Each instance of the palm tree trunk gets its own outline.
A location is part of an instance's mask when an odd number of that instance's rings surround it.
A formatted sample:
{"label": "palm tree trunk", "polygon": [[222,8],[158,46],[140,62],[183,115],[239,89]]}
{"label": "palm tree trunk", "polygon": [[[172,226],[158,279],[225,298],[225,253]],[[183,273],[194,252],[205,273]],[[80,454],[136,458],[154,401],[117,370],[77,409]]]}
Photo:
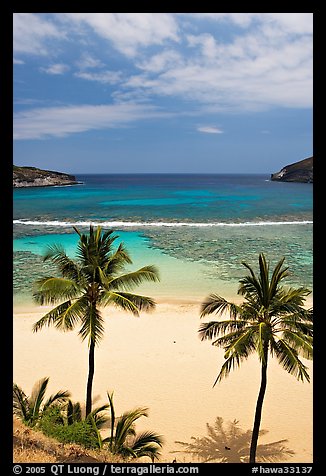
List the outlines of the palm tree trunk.
{"label": "palm tree trunk", "polygon": [[95,344],[93,340],[91,340],[89,350],[89,366],[88,377],[86,395],[86,415],[87,417],[92,410],[92,389],[94,373],[95,363],[94,365],[95,360],[94,356],[95,352]]}
{"label": "palm tree trunk", "polygon": [[252,435],[250,450],[250,454],[249,463],[256,463],[256,455],[257,445],[260,427],[262,410],[263,402],[265,394],[267,382],[267,362],[268,352],[265,352],[265,361],[262,365],[261,370],[261,383],[257,401],[255,414],[254,425]]}

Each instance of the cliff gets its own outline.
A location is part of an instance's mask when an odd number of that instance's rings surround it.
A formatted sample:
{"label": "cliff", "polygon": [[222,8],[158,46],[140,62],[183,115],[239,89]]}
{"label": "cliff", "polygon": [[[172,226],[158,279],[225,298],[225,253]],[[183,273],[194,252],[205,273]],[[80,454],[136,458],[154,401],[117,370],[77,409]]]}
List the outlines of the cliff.
{"label": "cliff", "polygon": [[307,158],[284,167],[278,172],[271,175],[271,180],[278,181],[292,182],[313,183],[313,157]]}
{"label": "cliff", "polygon": [[67,185],[77,184],[75,176],[59,172],[44,170],[38,168],[32,167],[25,167],[13,166],[13,187],[17,188],[28,187],[42,187],[46,186]]}

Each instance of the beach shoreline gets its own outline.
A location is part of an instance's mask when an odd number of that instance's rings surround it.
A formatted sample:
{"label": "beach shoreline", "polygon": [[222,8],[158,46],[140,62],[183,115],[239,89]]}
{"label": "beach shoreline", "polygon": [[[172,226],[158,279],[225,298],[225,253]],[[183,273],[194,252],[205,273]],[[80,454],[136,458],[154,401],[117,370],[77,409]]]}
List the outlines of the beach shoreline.
{"label": "beach shoreline", "polygon": [[[213,425],[216,417],[221,416],[226,423],[236,419],[243,430],[251,430],[260,380],[260,367],[257,357],[251,357],[227,378],[213,388],[214,381],[223,362],[223,351],[212,346],[210,342],[201,342],[198,336],[200,300],[172,299],[167,300],[160,298],[153,313],[142,313],[139,319],[113,308],[103,309],[106,327],[104,337],[95,351],[94,406],[106,403],[106,391],[114,391],[116,410],[118,414],[139,406],[149,407],[149,417],[139,421],[136,427],[138,431],[153,430],[164,436],[165,444],[162,451],[161,462],[170,462],[176,457],[179,462],[199,462],[189,456],[170,452],[181,449],[174,441],[190,442],[192,436],[197,437],[206,436],[206,423]],[[37,306],[31,303],[14,307],[14,354],[13,365],[14,381],[29,394],[34,383],[41,378],[49,376],[49,394],[62,389],[70,390],[73,401],[84,402],[86,385],[88,351],[87,342],[81,342],[77,331],[62,333],[53,328],[45,328],[39,333],[32,333],[32,325],[49,310],[50,306]],[[261,428],[269,431],[260,441],[265,444],[287,438],[287,446],[296,453],[288,462],[312,462],[312,384],[298,382],[280,367],[275,359],[271,359],[268,372],[268,381]],[[309,372],[312,378],[312,363],[308,362]],[[309,308],[313,300],[309,299],[306,303]],[[235,295],[233,301],[239,301],[240,297]]]}

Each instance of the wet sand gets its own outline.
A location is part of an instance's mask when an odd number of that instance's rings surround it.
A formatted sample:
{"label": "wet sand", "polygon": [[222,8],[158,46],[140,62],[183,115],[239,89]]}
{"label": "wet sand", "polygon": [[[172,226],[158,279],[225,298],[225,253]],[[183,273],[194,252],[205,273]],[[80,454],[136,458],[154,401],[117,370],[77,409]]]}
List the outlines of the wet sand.
{"label": "wet sand", "polygon": [[[242,430],[251,430],[260,382],[260,367],[257,357],[253,356],[213,388],[213,384],[223,362],[223,351],[212,346],[210,342],[201,342],[198,336],[200,302],[179,302],[170,300],[158,303],[156,311],[150,314],[143,313],[139,319],[111,308],[103,310],[106,320],[105,336],[96,349],[93,393],[96,406],[106,402],[106,391],[114,391],[116,415],[139,406],[149,407],[149,417],[138,420],[136,430],[153,430],[162,435],[165,441],[161,461],[170,462],[176,457],[179,462],[198,461],[188,455],[170,453],[181,448],[174,441],[190,442],[192,436],[199,437],[206,436],[206,423],[213,425],[218,415],[226,422],[238,419]],[[53,328],[45,328],[37,334],[32,333],[32,325],[50,309],[31,305],[15,307],[14,318],[14,380],[29,395],[34,383],[42,377],[50,376],[49,392],[55,392],[61,389],[69,389],[74,401],[84,402],[87,376],[88,355],[87,342],[81,342],[77,330],[67,333],[60,332]],[[267,388],[263,410],[261,428],[269,431],[258,442],[264,444],[287,438],[287,446],[296,454],[281,461],[312,463],[312,436],[313,384],[299,382],[280,367],[276,360],[271,359],[269,363]],[[312,362],[306,362],[309,368],[312,379]]]}

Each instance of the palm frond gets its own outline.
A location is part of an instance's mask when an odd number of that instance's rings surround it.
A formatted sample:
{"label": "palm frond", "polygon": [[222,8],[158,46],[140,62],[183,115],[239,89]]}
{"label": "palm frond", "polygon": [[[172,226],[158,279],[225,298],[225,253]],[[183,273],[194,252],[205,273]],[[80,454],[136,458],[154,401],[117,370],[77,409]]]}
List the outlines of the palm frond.
{"label": "palm frond", "polygon": [[283,331],[283,338],[292,348],[296,350],[296,352],[304,358],[312,361],[313,355],[313,339],[309,336],[300,332],[297,332],[293,330],[287,329]]}
{"label": "palm frond", "polygon": [[33,297],[36,302],[41,305],[49,304],[53,304],[58,302],[76,297],[81,291],[79,286],[71,279],[60,277],[46,277],[37,280],[34,285],[35,289],[33,293]]}
{"label": "palm frond", "polygon": [[103,292],[101,299],[101,304],[105,306],[112,304],[121,309],[132,313],[138,317],[140,311],[144,311],[146,312],[151,311],[155,309],[156,304],[154,300],[148,297],[125,292],[117,292],[110,291],[106,292]]}
{"label": "palm frond", "polygon": [[67,424],[70,425],[76,422],[78,422],[82,421],[82,417],[81,406],[79,402],[73,403],[69,398],[67,405],[66,412]]}
{"label": "palm frond", "polygon": [[224,335],[218,338],[212,342],[212,345],[218,347],[223,347],[225,351],[226,350],[227,350],[229,346],[231,346],[237,341],[245,334],[250,333],[248,332],[253,333],[253,334],[257,332],[257,325],[253,326],[246,326]]}
{"label": "palm frond", "polygon": [[115,445],[119,447],[124,445],[125,442],[128,435],[135,434],[135,432],[133,427],[136,420],[143,416],[148,417],[147,408],[140,408],[142,407],[126,412],[120,417],[115,430]]}
{"label": "palm frond", "polygon": [[[78,316],[70,300],[56,306],[56,307],[51,310],[40,319],[33,325],[33,332],[37,332],[43,328],[43,327],[52,325],[63,319],[66,319],[67,327],[65,327],[59,324],[57,327],[59,327],[63,330],[69,330],[73,328],[74,323],[76,323]],[[70,310],[70,316],[69,313],[69,308]]]}
{"label": "palm frond", "polygon": [[37,381],[33,387],[31,395],[29,399],[30,406],[32,413],[33,416],[37,416],[44,398],[47,387],[49,381],[49,377],[41,378],[38,382]]}
{"label": "palm frond", "polygon": [[220,335],[224,335],[228,332],[232,333],[244,328],[244,327],[248,326],[248,322],[246,320],[236,319],[238,320],[216,321],[211,321],[206,323],[202,323],[199,328],[198,333],[201,340],[206,340],[204,339],[210,340],[214,339]]}
{"label": "palm frond", "polygon": [[157,451],[157,446],[162,447],[163,445],[163,437],[152,431],[145,431],[143,432],[138,434],[134,440],[132,444],[132,450],[138,453],[138,451],[143,450],[150,445],[154,444],[153,449]]}
{"label": "palm frond", "polygon": [[257,335],[257,326],[252,326],[248,328],[240,331],[235,334],[233,338],[229,344],[225,346],[225,359],[232,355],[236,355],[239,356],[240,360],[246,359],[256,348],[255,343],[255,338]]}
{"label": "palm frond", "polygon": [[83,278],[80,267],[78,265],[74,260],[68,257],[62,245],[58,244],[48,245],[46,252],[43,257],[43,261],[47,261],[49,260],[55,264],[62,275],[62,276],[72,280],[78,283],[83,281]]}
{"label": "palm frond", "polygon": [[43,411],[50,407],[54,402],[58,403],[59,404],[65,403],[69,398],[70,396],[70,392],[66,390],[61,390],[50,396],[43,406]]}
{"label": "palm frond", "polygon": [[213,313],[223,315],[223,313],[228,312],[231,318],[236,319],[239,314],[241,315],[241,308],[237,305],[233,303],[229,302],[220,296],[216,294],[210,294],[201,305],[201,309],[200,318]]}
{"label": "palm frond", "polygon": [[141,268],[134,272],[128,273],[111,279],[109,283],[109,289],[116,290],[129,290],[136,286],[141,284],[146,281],[153,282],[159,282],[159,274],[158,269],[154,266],[150,265]]}
{"label": "palm frond", "polygon": [[242,265],[248,269],[250,273],[250,277],[248,275],[243,278],[239,280],[239,283],[238,294],[246,296],[247,295],[256,295],[261,302],[263,301],[263,296],[261,286],[259,281],[250,265],[245,262],[242,262]]}
{"label": "palm frond", "polygon": [[267,263],[265,256],[262,252],[259,256],[259,267],[260,271],[259,276],[259,281],[262,294],[262,304],[266,307],[268,307],[270,301],[270,297],[269,274],[269,263]]}
{"label": "palm frond", "polygon": [[96,427],[98,430],[102,428],[106,425],[108,421],[107,410],[108,410],[110,406],[109,404],[105,404],[95,409],[86,417],[88,418],[92,418]]}
{"label": "palm frond", "polygon": [[304,381],[305,378],[309,383],[310,379],[307,368],[301,361],[298,356],[298,353],[295,348],[291,347],[284,339],[279,338],[277,341],[271,341],[271,347],[277,358],[280,363],[286,371],[293,375],[299,380]]}
{"label": "palm frond", "polygon": [[128,252],[123,243],[120,243],[117,249],[113,252],[105,265],[104,271],[105,271],[107,275],[113,276],[117,273],[124,269],[127,264],[132,264],[132,260]]}
{"label": "palm frond", "polygon": [[30,411],[29,401],[28,398],[22,389],[17,384],[13,384],[13,410],[14,414],[18,416],[23,420],[28,420],[28,416]]}
{"label": "palm frond", "polygon": [[114,392],[111,393],[107,392],[108,399],[109,401],[109,405],[111,417],[111,424],[110,443],[110,447],[112,446],[113,442],[114,435],[115,419],[115,411],[113,402],[113,398]]}
{"label": "palm frond", "polygon": [[300,318],[302,317],[294,314],[288,316],[283,316],[276,318],[273,323],[275,328],[277,327],[280,331],[287,330],[291,330],[295,332],[298,332],[306,336],[313,337],[313,323]]}
{"label": "palm frond", "polygon": [[278,305],[282,310],[282,305],[284,310],[290,313],[293,312],[298,312],[303,311],[303,308],[306,298],[312,292],[308,288],[304,287],[294,288],[288,287],[284,287],[277,291],[276,298],[273,304],[276,306]]}
{"label": "palm frond", "polygon": [[80,336],[83,341],[88,337],[89,343],[94,342],[95,345],[98,345],[99,341],[100,341],[104,334],[104,321],[102,316],[99,310],[94,306],[88,306],[84,315],[83,320],[82,326],[79,331]]}
{"label": "palm frond", "polygon": [[145,457],[149,457],[152,461],[158,460],[160,455],[159,448],[163,447],[163,437],[151,431],[146,431],[137,435],[133,441],[130,447],[135,454],[137,458]]}
{"label": "palm frond", "polygon": [[84,296],[72,302],[69,301],[67,306],[65,308],[56,318],[54,323],[56,328],[63,331],[70,331],[74,329],[77,324],[82,321],[87,313],[89,306],[88,299]]}
{"label": "palm frond", "polygon": [[288,271],[288,267],[282,269],[285,260],[285,256],[279,260],[273,271],[272,276],[270,282],[270,293],[271,297],[275,296],[278,290],[279,285],[282,280],[289,275]]}

